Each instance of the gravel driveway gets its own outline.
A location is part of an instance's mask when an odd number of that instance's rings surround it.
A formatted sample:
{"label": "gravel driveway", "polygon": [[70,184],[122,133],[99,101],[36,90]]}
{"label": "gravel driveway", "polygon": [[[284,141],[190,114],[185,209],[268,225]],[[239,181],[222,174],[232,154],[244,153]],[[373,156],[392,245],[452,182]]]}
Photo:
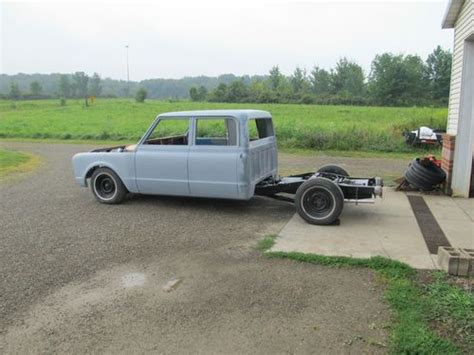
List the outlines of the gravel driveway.
{"label": "gravel driveway", "polygon": [[[248,202],[161,197],[131,196],[123,205],[109,206],[97,204],[90,191],[74,185],[70,161],[75,152],[89,150],[90,146],[76,145],[0,142],[1,146],[40,154],[45,161],[40,169],[17,180],[0,183],[0,353],[87,352],[128,353],[132,352],[195,353],[336,353],[385,352],[374,343],[386,342],[384,327],[388,321],[388,312],[381,299],[381,292],[370,271],[362,269],[329,268],[283,260],[268,260],[251,248],[262,235],[278,232],[294,213],[293,205],[257,197]],[[180,282],[166,292],[163,288],[177,278]]]}

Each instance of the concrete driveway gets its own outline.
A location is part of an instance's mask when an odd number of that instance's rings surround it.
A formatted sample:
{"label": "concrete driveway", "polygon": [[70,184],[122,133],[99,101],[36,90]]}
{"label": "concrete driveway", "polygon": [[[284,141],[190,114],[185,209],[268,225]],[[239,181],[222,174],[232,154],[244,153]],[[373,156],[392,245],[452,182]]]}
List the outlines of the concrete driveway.
{"label": "concrete driveway", "polygon": [[[406,193],[385,187],[383,199],[377,198],[374,204],[346,204],[341,215],[341,224],[336,227],[318,226],[310,225],[296,214],[292,218],[281,230],[272,251],[313,253],[321,255],[366,258],[381,256],[403,262],[415,268],[422,269],[438,269],[437,255],[430,252],[414,213]],[[451,246],[456,247],[474,249],[474,199],[465,199],[453,198],[442,195],[430,195],[411,192],[407,194],[423,197]]]}
{"label": "concrete driveway", "polygon": [[[294,213],[293,205],[258,197],[248,202],[160,197],[132,196],[122,205],[106,206],[98,204],[89,191],[74,185],[69,158],[76,152],[88,150],[90,146],[0,142],[0,146],[31,152],[42,156],[45,162],[40,169],[16,181],[0,183],[0,353],[101,352],[117,353],[146,352],[181,353],[185,352],[262,353],[336,353],[385,352],[383,348],[370,344],[387,341],[384,327],[390,319],[372,272],[364,269],[328,268],[282,260],[268,260],[250,248],[261,236],[279,231]],[[173,288],[164,289],[172,280],[180,280]]]}

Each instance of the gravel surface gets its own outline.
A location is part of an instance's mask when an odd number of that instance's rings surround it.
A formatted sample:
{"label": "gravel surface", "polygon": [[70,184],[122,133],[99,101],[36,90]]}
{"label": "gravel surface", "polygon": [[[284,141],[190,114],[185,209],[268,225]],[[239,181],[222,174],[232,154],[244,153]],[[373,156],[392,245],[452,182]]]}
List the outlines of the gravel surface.
{"label": "gravel surface", "polygon": [[385,352],[385,326],[390,319],[373,274],[365,269],[330,268],[282,260],[270,260],[253,251],[252,246],[264,235],[278,232],[294,213],[293,205],[259,197],[247,202],[132,195],[125,203],[115,206],[99,205],[89,191],[74,184],[70,160],[74,153],[92,148],[85,145],[72,145],[0,142],[1,146],[40,154],[45,161],[39,170],[0,184],[0,353],[85,353],[96,352],[119,353],[143,352],[180,353],[336,353]]}

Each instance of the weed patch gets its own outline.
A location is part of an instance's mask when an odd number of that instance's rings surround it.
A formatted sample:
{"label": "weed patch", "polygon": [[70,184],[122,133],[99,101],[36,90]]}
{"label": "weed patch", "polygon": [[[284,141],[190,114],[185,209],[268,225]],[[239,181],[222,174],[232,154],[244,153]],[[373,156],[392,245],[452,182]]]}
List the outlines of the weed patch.
{"label": "weed patch", "polygon": [[0,179],[8,177],[16,173],[23,173],[35,169],[40,163],[40,159],[38,156],[22,152],[0,149]]}
{"label": "weed patch", "polygon": [[263,252],[264,252],[270,249],[275,243],[276,235],[270,235],[266,236],[257,242],[257,244],[255,247],[255,249],[260,251]]}

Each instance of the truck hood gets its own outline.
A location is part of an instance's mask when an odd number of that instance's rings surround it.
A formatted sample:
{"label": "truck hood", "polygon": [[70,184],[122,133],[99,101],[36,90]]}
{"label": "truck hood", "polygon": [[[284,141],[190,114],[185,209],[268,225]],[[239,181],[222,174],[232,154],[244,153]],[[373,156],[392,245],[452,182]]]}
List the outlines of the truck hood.
{"label": "truck hood", "polygon": [[90,152],[92,152],[96,153],[97,152],[119,152],[126,151],[128,152],[135,151],[137,147],[136,143],[132,145],[127,145],[115,146],[103,148],[95,149]]}

